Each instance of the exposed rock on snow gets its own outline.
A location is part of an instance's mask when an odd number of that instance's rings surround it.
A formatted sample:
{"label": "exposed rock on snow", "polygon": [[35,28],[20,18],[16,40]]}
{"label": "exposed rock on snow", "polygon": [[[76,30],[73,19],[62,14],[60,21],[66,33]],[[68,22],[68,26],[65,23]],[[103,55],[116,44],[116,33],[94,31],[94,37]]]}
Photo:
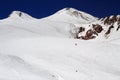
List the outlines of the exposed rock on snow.
{"label": "exposed rock on snow", "polygon": [[80,32],[77,33],[77,37],[75,38],[79,39],[82,39],[87,40],[94,39],[98,37],[98,39],[101,34],[103,38],[107,38],[108,39],[111,35],[113,32],[114,30],[114,33],[117,33],[120,27],[120,23],[119,25],[120,22],[119,19],[120,19],[119,15],[116,16],[112,16],[104,18],[101,19],[96,21],[97,22],[92,22],[92,23],[85,25],[86,24],[81,25],[83,26],[83,29],[84,27],[86,31],[82,31],[82,34],[81,31],[81,27],[79,27]]}

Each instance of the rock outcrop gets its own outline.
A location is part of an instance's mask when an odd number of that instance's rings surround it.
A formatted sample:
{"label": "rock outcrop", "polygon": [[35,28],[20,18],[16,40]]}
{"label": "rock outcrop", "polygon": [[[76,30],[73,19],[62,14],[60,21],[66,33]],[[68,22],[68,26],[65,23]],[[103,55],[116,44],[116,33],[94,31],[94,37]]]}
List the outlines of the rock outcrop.
{"label": "rock outcrop", "polygon": [[104,34],[103,38],[104,37],[108,38],[108,35],[110,35],[113,29],[114,30],[115,28],[115,31],[119,31],[120,27],[120,15],[116,15],[118,16],[111,16],[99,19],[100,20],[96,21],[96,25],[95,22],[88,24],[90,25],[85,25],[81,27],[78,28],[79,30],[76,35],[78,36],[75,38],[80,39],[87,40],[94,39],[100,36],[98,35],[102,33]]}

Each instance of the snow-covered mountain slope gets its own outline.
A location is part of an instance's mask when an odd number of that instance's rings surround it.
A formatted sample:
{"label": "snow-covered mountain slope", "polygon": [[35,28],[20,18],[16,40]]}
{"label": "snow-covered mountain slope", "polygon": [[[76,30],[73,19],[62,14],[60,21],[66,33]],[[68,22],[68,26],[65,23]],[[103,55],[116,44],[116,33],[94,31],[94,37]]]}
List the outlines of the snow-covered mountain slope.
{"label": "snow-covered mountain slope", "polygon": [[[4,31],[6,36],[7,35],[11,36],[18,35],[17,37],[22,35],[23,36],[29,34],[27,35],[32,34],[34,34],[32,35],[36,34],[40,36],[47,36],[64,37],[68,38],[72,37],[73,39],[74,35],[72,32],[72,29],[73,31],[75,27],[74,23],[75,23],[79,24],[84,22],[86,23],[93,22],[91,21],[98,19],[94,17],[89,15],[86,13],[75,10],[77,9],[69,8],[71,9],[64,8],[66,9],[63,9],[59,11],[53,15],[42,19],[38,19],[34,18],[23,12],[17,11],[13,11],[8,18],[1,20],[0,23],[1,26],[7,26],[5,27],[1,27],[2,29],[1,33],[2,35]],[[73,12],[77,12],[76,14]],[[8,28],[8,32],[7,30]],[[58,19],[59,18],[61,19]],[[59,21],[60,20],[62,21]]]}
{"label": "snow-covered mountain slope", "polygon": [[0,80],[120,80],[120,53],[119,55],[120,49],[120,36],[119,38],[120,33],[119,29],[120,21],[120,16],[113,16],[100,19],[99,19],[88,14],[84,12],[71,8],[65,8],[50,16],[45,18],[39,19],[34,18],[27,14],[23,12],[17,11],[12,12],[7,19],[0,20]]}
{"label": "snow-covered mountain slope", "polygon": [[0,39],[0,80],[49,80],[120,80],[120,55],[119,53],[120,49],[120,45],[111,43],[101,42],[93,42],[83,41],[72,39],[59,38],[41,37],[28,37],[30,38],[12,39],[1,41]]}
{"label": "snow-covered mountain slope", "polygon": [[[23,12],[18,11],[14,11],[10,14],[8,18],[5,19],[0,21],[1,24],[7,27],[12,26],[14,27],[10,27],[14,29],[19,28],[20,31],[18,31],[14,34],[21,34],[18,36],[22,35],[21,32],[21,30],[25,32],[27,34],[32,33],[37,34],[41,36],[48,36],[59,37],[74,38],[86,40],[92,40],[90,39],[99,40],[109,40],[116,39],[120,38],[119,36],[120,30],[119,32],[120,22],[120,15],[107,17],[99,19],[90,15],[87,13],[80,11],[77,10],[73,8],[65,8],[48,17],[42,18],[43,19],[38,19],[34,18],[27,14]],[[24,33],[23,34],[24,36]]]}
{"label": "snow-covered mountain slope", "polygon": [[57,22],[57,23],[53,21],[50,21],[46,19],[39,19],[41,20],[33,18],[31,19],[27,19],[29,18],[25,16],[24,18],[18,17],[18,15],[11,18],[12,17],[10,17],[6,19],[0,21],[0,23],[1,27],[0,27],[2,31],[0,31],[2,35],[6,36],[9,35],[9,37],[13,37],[12,36],[14,37],[27,36],[31,35],[30,36],[34,35],[39,36],[47,36],[62,37],[69,37],[71,36],[70,32],[70,28],[71,28],[69,23],[63,23]]}

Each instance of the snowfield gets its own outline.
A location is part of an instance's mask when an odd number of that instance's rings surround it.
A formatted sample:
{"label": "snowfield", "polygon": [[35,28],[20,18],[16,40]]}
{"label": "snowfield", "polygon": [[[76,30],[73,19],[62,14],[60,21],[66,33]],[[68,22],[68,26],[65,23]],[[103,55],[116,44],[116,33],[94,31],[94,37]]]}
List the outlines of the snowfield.
{"label": "snowfield", "polygon": [[[68,19],[73,19],[68,17],[62,22],[60,18],[61,17],[57,17],[56,19],[60,19],[60,21],[54,21],[56,17],[52,17],[55,15],[56,16],[61,14],[62,15],[65,9],[63,9],[63,10],[47,18],[39,19],[35,19],[24,13],[22,17],[20,17],[19,12],[14,12],[9,16],[13,16],[0,21],[0,80],[120,80],[120,38],[118,37],[114,39],[106,40],[102,39],[102,41],[97,39],[98,40],[87,40],[89,41],[84,40],[74,39],[73,35],[71,30],[74,28],[74,21],[70,23],[69,23]],[[88,23],[98,19],[87,14],[82,12],[86,17],[87,15],[87,19],[92,18]],[[74,20],[78,20],[82,18],[80,18],[76,19],[75,16],[72,16]],[[82,19],[81,23],[76,21],[79,25],[80,24],[84,22],[87,23],[83,20]],[[74,11],[74,9],[71,10]]]}

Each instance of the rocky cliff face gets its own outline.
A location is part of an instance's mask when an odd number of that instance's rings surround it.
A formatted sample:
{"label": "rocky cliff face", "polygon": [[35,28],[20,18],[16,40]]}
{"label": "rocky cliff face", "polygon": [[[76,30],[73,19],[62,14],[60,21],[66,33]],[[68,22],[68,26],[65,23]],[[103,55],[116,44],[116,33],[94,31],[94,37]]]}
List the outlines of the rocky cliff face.
{"label": "rocky cliff face", "polygon": [[113,30],[117,32],[118,30],[119,32],[120,26],[120,15],[116,15],[118,16],[111,16],[99,19],[98,21],[88,24],[84,25],[83,25],[78,26],[77,24],[78,28],[77,26],[78,30],[76,34],[77,34],[75,37],[75,38],[80,39],[87,40],[94,39],[98,37],[99,37],[100,33],[101,34],[104,36],[102,37],[109,38],[109,36]]}

